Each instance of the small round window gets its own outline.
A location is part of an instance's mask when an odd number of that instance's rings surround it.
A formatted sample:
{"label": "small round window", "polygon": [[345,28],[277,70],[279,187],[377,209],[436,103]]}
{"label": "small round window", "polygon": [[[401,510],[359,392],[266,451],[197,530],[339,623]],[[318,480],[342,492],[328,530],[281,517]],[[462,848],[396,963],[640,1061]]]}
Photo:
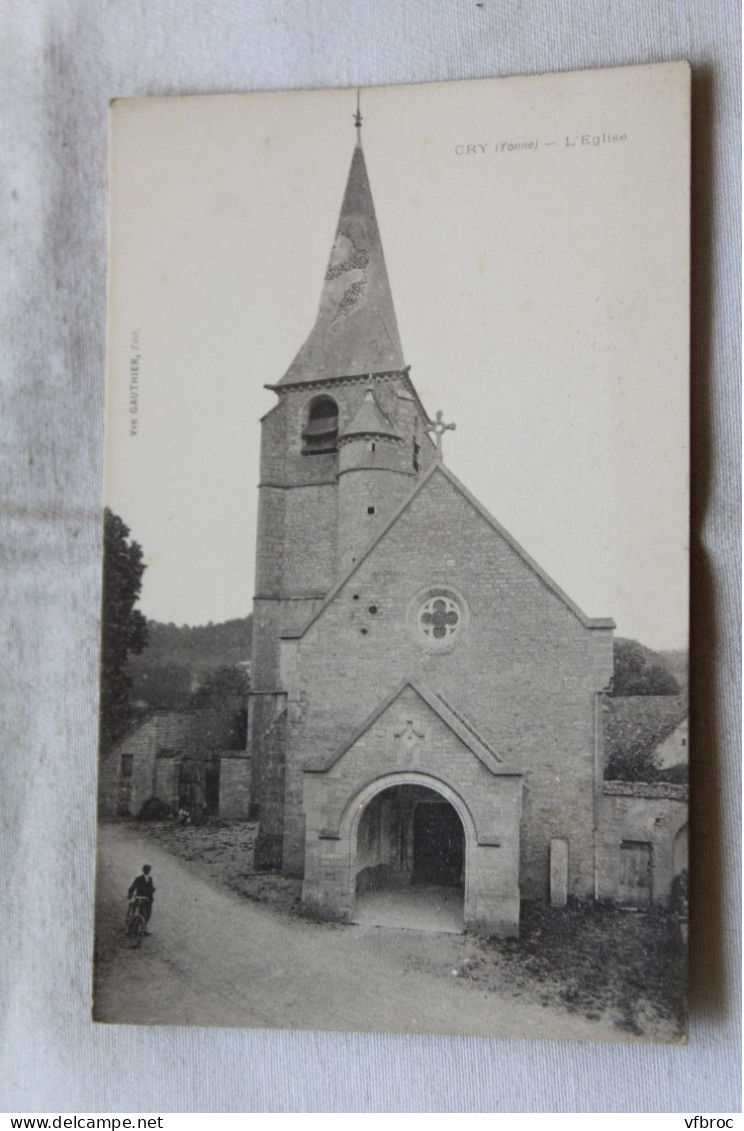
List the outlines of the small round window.
{"label": "small round window", "polygon": [[440,651],[447,650],[454,646],[468,622],[468,613],[464,602],[459,595],[448,589],[429,589],[419,594],[410,607],[409,616],[409,623],[418,642],[431,650]]}

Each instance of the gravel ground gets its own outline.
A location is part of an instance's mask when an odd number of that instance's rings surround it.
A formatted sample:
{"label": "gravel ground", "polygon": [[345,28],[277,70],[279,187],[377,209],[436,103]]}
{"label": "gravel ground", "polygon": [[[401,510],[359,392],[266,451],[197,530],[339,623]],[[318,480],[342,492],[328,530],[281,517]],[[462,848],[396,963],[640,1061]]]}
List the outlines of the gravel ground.
{"label": "gravel ground", "polygon": [[258,825],[252,822],[232,821],[210,818],[205,825],[180,827],[170,822],[140,822],[136,828],[171,852],[200,869],[202,873],[245,898],[265,904],[285,915],[299,915],[302,881],[270,873],[255,872],[253,868],[253,848]]}
{"label": "gravel ground", "polygon": [[[600,1039],[684,1040],[686,1021],[686,959],[677,921],[666,913],[638,914],[595,904],[573,905],[559,909],[524,902],[519,940],[482,940],[467,936],[422,935],[417,932],[393,932],[426,941],[412,950],[407,960],[409,970],[466,982],[474,991],[497,995],[502,999],[544,1009],[548,1029],[547,1015],[561,1017],[581,1030],[590,1022]],[[299,917],[302,881],[252,870],[252,853],[256,824],[211,819],[206,825],[179,827],[167,822],[119,826],[181,858],[196,875],[266,908],[289,922]],[[323,925],[328,932],[351,931],[351,927]]]}

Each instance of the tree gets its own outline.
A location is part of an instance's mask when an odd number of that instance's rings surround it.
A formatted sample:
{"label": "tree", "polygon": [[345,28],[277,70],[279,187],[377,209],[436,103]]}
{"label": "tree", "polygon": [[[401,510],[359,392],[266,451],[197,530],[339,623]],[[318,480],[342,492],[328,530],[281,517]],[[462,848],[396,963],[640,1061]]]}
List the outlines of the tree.
{"label": "tree", "polygon": [[[186,710],[190,705],[192,690],[192,673],[187,666],[153,661],[149,656],[151,644],[151,637],[145,656],[135,663],[128,663],[128,675],[131,681],[132,701],[139,706],[146,704],[147,709],[174,710]],[[151,627],[148,621],[148,632]]]}
{"label": "tree", "polygon": [[193,694],[191,702],[193,707],[200,709],[214,709],[226,712],[232,712],[232,732],[231,747],[235,749],[245,749],[247,738],[247,705],[250,688],[250,679],[245,667],[245,665],[221,666],[210,672],[205,681]]}
{"label": "tree", "polygon": [[142,549],[136,541],[129,541],[130,530],[117,515],[106,507],[104,519],[102,619],[100,738],[101,750],[105,752],[126,730],[133,716],[131,701],[131,680],[126,670],[128,655],[142,652],[148,641],[147,623],[143,614],[135,607],[140,594],[144,568]]}
{"label": "tree", "polygon": [[221,666],[211,671],[201,685],[192,696],[192,706],[199,708],[242,707],[247,703],[250,686],[250,679],[244,666],[240,665]]}
{"label": "tree", "polygon": [[680,695],[680,687],[674,675],[655,654],[634,640],[619,638],[614,641],[614,672],[612,690],[612,695],[620,697],[640,695]]}
{"label": "tree", "polygon": [[630,742],[627,748],[615,751],[608,760],[604,776],[606,780],[615,781],[653,783],[658,781],[661,773],[658,753],[654,750],[649,750],[648,746],[640,742]]}

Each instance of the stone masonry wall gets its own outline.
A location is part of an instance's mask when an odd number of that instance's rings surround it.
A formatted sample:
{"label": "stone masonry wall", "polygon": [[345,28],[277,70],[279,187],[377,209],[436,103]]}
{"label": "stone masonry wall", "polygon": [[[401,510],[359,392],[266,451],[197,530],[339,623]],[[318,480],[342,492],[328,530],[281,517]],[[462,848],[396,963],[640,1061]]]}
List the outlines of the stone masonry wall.
{"label": "stone masonry wall", "polygon": [[[101,816],[119,816],[123,799],[127,798],[127,813],[136,815],[144,801],[156,796],[170,805],[177,800],[177,764],[182,758],[209,759],[219,751],[236,745],[233,711],[204,710],[191,712],[158,712],[148,717],[121,739],[110,753],[101,760],[99,768],[99,811]],[[131,776],[122,776],[124,758],[131,759]]]}
{"label": "stone masonry wall", "polygon": [[260,796],[259,809],[260,826],[255,845],[255,864],[257,868],[276,869],[281,866],[282,858],[283,823],[283,803],[286,769],[286,738],[287,712],[285,707],[271,722],[260,738],[260,749],[262,754],[261,777],[257,777],[254,769],[251,786],[253,803]]}
{"label": "stone masonry wall", "polygon": [[406,500],[415,482],[411,475],[380,468],[346,470],[340,477],[338,493],[339,523],[338,553],[341,573],[347,571],[375,539],[386,524],[392,514]]}
{"label": "stone masonry wall", "polygon": [[[101,816],[118,816],[122,782],[126,786],[129,798],[128,807],[130,813],[135,814],[144,800],[155,795],[156,783],[156,758],[159,750],[179,748],[183,744],[184,726],[183,717],[174,712],[153,715],[131,730],[101,761],[99,769],[99,810]],[[132,774],[126,779],[122,778],[121,770],[123,757],[132,757]]]}
{"label": "stone masonry wall", "polygon": [[220,759],[220,781],[219,816],[226,819],[247,819],[249,815],[250,801],[250,757],[245,755],[223,753]]}
{"label": "stone masonry wall", "polygon": [[[469,927],[487,933],[507,935],[516,933],[519,915],[519,864],[518,827],[522,787],[519,775],[493,773],[413,688],[407,686],[334,765],[324,773],[304,774],[310,856],[306,868],[303,900],[310,909],[347,919],[352,910],[357,863],[350,867],[355,854],[353,814],[359,811],[356,799],[365,787],[385,788],[385,783],[404,780],[430,788],[438,783],[456,796],[466,841],[465,920]],[[411,720],[416,738],[412,744],[404,737]]]}
{"label": "stone masonry wall", "polygon": [[[569,839],[569,891],[580,896],[593,892],[593,821],[595,745],[594,696],[608,683],[612,670],[611,630],[588,629],[444,475],[435,473],[384,539],[360,565],[305,636],[297,643],[299,674],[292,714],[287,775],[285,867],[300,875],[303,867],[302,766],[332,752],[402,679],[417,675],[467,718],[504,759],[525,771],[525,800],[522,830],[522,893],[531,898],[547,898],[550,838]],[[440,586],[458,592],[470,616],[451,652],[428,652],[417,635],[413,617],[425,593]]]}
{"label": "stone masonry wall", "polygon": [[[333,396],[339,408],[339,432],[353,419],[363,401],[369,381],[365,379],[312,388],[304,386],[282,390],[278,404],[263,418],[251,677],[254,692],[274,692],[281,688],[279,664],[279,636],[282,630],[306,623],[321,598],[333,587],[338,575],[338,453],[303,455],[302,433],[311,403],[320,393]],[[273,741],[267,745],[263,737],[272,720],[265,704],[253,699],[249,719],[249,745],[252,755],[252,811],[261,819],[263,830],[269,837],[281,836],[281,822],[266,824],[284,801],[272,791],[284,782],[271,765],[276,753]],[[393,375],[374,379],[375,393],[384,410],[408,435],[405,458],[412,461],[413,430],[420,429],[419,417],[403,376]],[[405,487],[398,492],[384,492],[376,501],[376,521],[381,524],[409,491],[414,478],[398,475]],[[423,433],[421,463],[423,468],[434,450]]]}
{"label": "stone masonry wall", "polygon": [[618,898],[620,855],[622,842],[644,843],[651,846],[651,898],[654,903],[664,904],[668,902],[675,873],[679,870],[680,858],[686,867],[685,852],[678,852],[679,838],[685,836],[688,822],[688,794],[686,786],[667,783],[636,783],[606,782],[600,800],[598,867],[598,897],[614,901]]}

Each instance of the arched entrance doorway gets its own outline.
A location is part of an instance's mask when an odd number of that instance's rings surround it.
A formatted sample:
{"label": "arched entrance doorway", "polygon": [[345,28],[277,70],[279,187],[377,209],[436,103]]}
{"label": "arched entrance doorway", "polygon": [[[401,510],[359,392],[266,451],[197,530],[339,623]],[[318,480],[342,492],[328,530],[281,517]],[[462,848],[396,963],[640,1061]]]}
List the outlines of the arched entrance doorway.
{"label": "arched entrance doorway", "polygon": [[452,804],[435,789],[415,784],[398,784],[378,792],[366,805],[357,823],[354,859],[354,921],[369,925],[394,926],[437,931],[462,931],[466,859],[465,833],[460,817]]}

